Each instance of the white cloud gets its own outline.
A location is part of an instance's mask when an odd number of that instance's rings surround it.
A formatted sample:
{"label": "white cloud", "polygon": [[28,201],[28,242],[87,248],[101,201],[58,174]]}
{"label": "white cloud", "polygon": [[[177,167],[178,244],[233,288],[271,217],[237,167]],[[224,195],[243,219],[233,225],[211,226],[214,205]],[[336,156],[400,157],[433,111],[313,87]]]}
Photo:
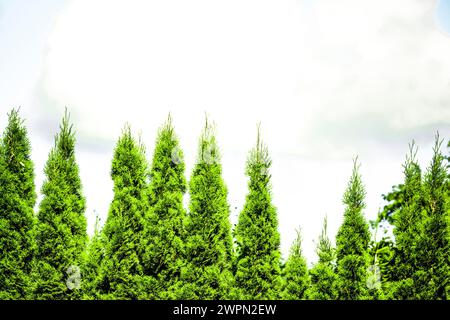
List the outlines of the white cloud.
{"label": "white cloud", "polygon": [[[246,156],[255,139],[257,121],[262,120],[264,137],[274,157],[273,180],[275,202],[279,209],[284,252],[294,237],[294,227],[299,224],[303,227],[307,255],[310,260],[314,257],[313,240],[319,235],[323,216],[328,214],[333,235],[340,223],[342,208],[339,203],[351,170],[351,156],[360,154],[369,193],[369,213],[373,217],[380,205],[380,196],[401,178],[400,163],[407,148],[405,143],[426,127],[429,141],[438,127],[448,134],[450,121],[450,40],[437,30],[433,23],[433,1],[410,0],[392,1],[331,0],[303,1],[236,0],[98,1],[72,1],[60,15],[49,41],[42,83],[43,93],[61,109],[68,105],[75,117],[79,135],[114,140],[127,120],[137,130],[142,130],[151,156],[157,129],[171,110],[190,167],[195,159],[197,139],[205,110],[217,122],[225,175],[230,191],[230,202],[238,214],[245,197],[246,179],[243,173]],[[98,162],[91,161],[91,153],[81,150],[79,156],[91,210],[95,208],[105,216],[110,198],[109,159],[113,152],[99,155]],[[392,149],[392,140],[401,145],[402,149]]]}

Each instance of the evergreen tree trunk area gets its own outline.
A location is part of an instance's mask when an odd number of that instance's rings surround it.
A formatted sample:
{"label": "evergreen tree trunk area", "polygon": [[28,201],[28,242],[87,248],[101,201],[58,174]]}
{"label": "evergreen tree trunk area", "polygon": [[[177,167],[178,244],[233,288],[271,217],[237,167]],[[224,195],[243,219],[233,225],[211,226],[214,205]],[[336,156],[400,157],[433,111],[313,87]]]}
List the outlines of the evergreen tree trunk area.
{"label": "evergreen tree trunk area", "polygon": [[[87,234],[86,207],[76,156],[76,137],[66,110],[44,169],[45,179],[41,191],[42,198],[35,212],[36,195],[30,143],[25,125],[17,110],[12,110],[0,140],[0,300],[171,300],[175,299],[194,300],[365,300],[382,299],[405,300],[448,300],[450,296],[450,154],[442,151],[443,140],[437,135],[432,159],[427,169],[422,171],[416,156],[417,148],[413,142],[403,165],[403,181],[382,197],[387,203],[372,226],[375,230],[372,235],[364,213],[366,193],[356,160],[343,200],[345,207],[342,223],[336,235],[335,247],[328,234],[326,218],[317,245],[318,262],[310,266],[303,255],[301,235],[299,231],[286,260],[281,258],[277,211],[272,201],[270,168],[272,164],[267,147],[261,140],[259,129],[256,145],[247,158],[248,192],[236,226],[231,227],[227,185],[224,180],[219,148],[213,126],[207,121],[199,139],[198,156],[189,180],[186,182],[183,152],[170,117],[158,132],[152,162],[148,161],[142,142],[134,138],[128,125],[123,131],[116,144],[110,170],[114,194],[104,226],[97,218],[94,235],[89,239]],[[377,238],[378,227],[386,229],[382,239]],[[183,199],[189,200],[186,211]]]}

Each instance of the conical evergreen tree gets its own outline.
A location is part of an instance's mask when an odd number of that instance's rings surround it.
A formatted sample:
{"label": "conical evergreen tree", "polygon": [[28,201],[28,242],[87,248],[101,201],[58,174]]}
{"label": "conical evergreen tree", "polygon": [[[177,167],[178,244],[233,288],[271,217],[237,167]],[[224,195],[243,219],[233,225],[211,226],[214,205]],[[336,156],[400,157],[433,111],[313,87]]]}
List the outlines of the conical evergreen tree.
{"label": "conical evergreen tree", "polygon": [[369,264],[368,249],[370,238],[369,226],[364,217],[363,212],[365,205],[364,201],[366,193],[358,170],[359,166],[355,159],[352,175],[346,191],[344,195],[343,202],[346,207],[344,215],[344,221],[338,232],[336,241],[337,245],[337,267],[339,278],[339,299],[344,300],[360,300],[369,298],[368,293],[367,281]]}
{"label": "conical evergreen tree", "polygon": [[43,199],[39,206],[37,233],[37,259],[36,280],[37,286],[35,294],[37,299],[50,300],[59,300],[80,299],[82,254],[87,241],[85,210],[85,199],[82,193],[82,187],[79,175],[79,170],[75,157],[75,135],[67,110],[55,140],[55,145],[50,154],[45,169],[46,179],[42,188]]}
{"label": "conical evergreen tree", "polygon": [[408,156],[404,165],[404,172],[405,180],[402,189],[402,203],[400,208],[396,210],[393,216],[394,220],[394,233],[396,246],[394,257],[395,261],[394,276],[396,280],[392,287],[392,298],[397,299],[415,299],[414,273],[418,266],[416,247],[423,231],[421,230],[423,221],[426,214],[423,210],[422,176],[420,167],[416,159],[417,149],[413,142],[410,146],[410,151]]}
{"label": "conical evergreen tree", "polygon": [[31,148],[26,129],[19,115],[18,110],[12,110],[8,116],[8,123],[0,143],[0,275],[0,300],[8,300],[29,299],[32,293],[33,283],[31,276],[32,263],[36,248],[34,234],[35,219],[33,210],[36,199],[34,180],[34,166],[30,156]]}
{"label": "conical evergreen tree", "polygon": [[433,157],[424,179],[424,196],[425,208],[427,215],[423,224],[423,235],[420,240],[418,246],[417,256],[420,262],[420,267],[416,274],[416,287],[419,299],[442,300],[450,298],[450,207],[445,195],[448,193],[447,175],[444,158],[440,150],[442,142],[437,134],[435,144]]}
{"label": "conical evergreen tree", "polygon": [[200,139],[198,159],[193,171],[189,186],[190,194],[189,214],[187,218],[186,231],[187,236],[185,256],[186,266],[182,269],[181,280],[182,288],[179,297],[192,300],[216,300],[225,299],[229,296],[233,281],[232,268],[232,261],[233,245],[229,218],[230,212],[227,200],[227,189],[222,178],[222,168],[220,162],[220,155],[212,126],[207,121]]}
{"label": "conical evergreen tree", "polygon": [[297,236],[290,250],[290,254],[283,270],[283,280],[284,280],[282,296],[283,300],[304,300],[307,298],[306,294],[310,284],[310,280],[306,260],[303,255],[302,250],[302,239],[300,230],[297,230]]}
{"label": "conical evergreen tree", "polygon": [[280,235],[278,229],[278,220],[276,210],[272,204],[269,168],[271,164],[267,147],[263,143],[260,138],[259,128],[256,147],[251,152],[247,164],[246,172],[249,177],[249,190],[243,210],[240,214],[235,232],[238,252],[235,278],[241,299],[256,299],[269,300],[279,298],[282,283],[280,265]]}
{"label": "conical evergreen tree", "polygon": [[310,270],[311,286],[307,295],[310,300],[336,300],[338,297],[338,278],[336,273],[335,258],[335,251],[327,234],[327,218],[325,218],[321,236],[320,235],[316,251],[319,258],[318,263]]}
{"label": "conical evergreen tree", "polygon": [[152,299],[177,299],[179,294],[181,269],[183,265],[186,211],[183,206],[183,196],[187,189],[186,180],[184,176],[185,166],[181,149],[173,127],[170,115],[167,123],[159,130],[150,174],[151,179],[149,200],[150,206],[150,222],[146,238],[148,242],[146,246],[145,267],[146,274],[157,280],[157,285],[153,287]]}
{"label": "conical evergreen tree", "polygon": [[147,201],[148,191],[148,167],[143,146],[137,143],[132,136],[130,128],[126,127],[116,146],[112,163],[111,177],[114,183],[114,197],[110,207],[109,214],[102,233],[105,240],[105,255],[101,262],[101,267],[97,286],[99,293],[105,299],[135,300],[147,298],[147,284],[143,266],[144,236],[145,226],[148,221],[147,213],[148,209]]}

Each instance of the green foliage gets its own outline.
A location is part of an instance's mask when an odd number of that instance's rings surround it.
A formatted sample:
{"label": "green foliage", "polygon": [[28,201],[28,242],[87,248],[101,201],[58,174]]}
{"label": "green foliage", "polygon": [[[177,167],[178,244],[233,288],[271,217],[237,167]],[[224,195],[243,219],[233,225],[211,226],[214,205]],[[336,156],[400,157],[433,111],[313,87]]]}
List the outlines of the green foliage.
{"label": "green foliage", "polygon": [[249,190],[244,207],[239,217],[235,232],[238,252],[235,276],[241,299],[277,299],[281,288],[280,263],[280,236],[278,230],[278,222],[276,210],[271,201],[271,191],[269,170],[271,163],[267,148],[262,142],[258,131],[257,145],[251,152],[247,164],[246,172],[249,177]]}
{"label": "green foliage", "polygon": [[417,245],[422,235],[422,223],[426,214],[423,210],[422,176],[420,168],[416,160],[417,149],[413,142],[410,146],[410,152],[404,165],[404,174],[405,178],[403,190],[403,202],[393,215],[394,221],[394,233],[396,241],[395,253],[394,257],[395,265],[393,279],[395,282],[392,293],[394,299],[414,299],[416,294],[414,291],[414,274],[418,266],[417,255]]}
{"label": "green foliage", "polygon": [[37,299],[48,300],[63,300],[76,299],[80,297],[78,268],[82,265],[82,254],[87,241],[85,210],[85,200],[82,193],[82,187],[79,176],[79,171],[75,156],[75,136],[67,111],[61,123],[59,134],[55,137],[55,145],[50,154],[45,169],[46,179],[42,188],[43,198],[39,206],[37,233],[37,254],[36,281],[37,287],[35,293]]}
{"label": "green foliage", "polygon": [[[105,247],[97,284],[100,295],[105,299],[116,299],[127,300],[145,299],[147,295],[147,278],[144,273],[143,261],[145,228],[148,221],[147,213],[148,209],[147,201],[148,191],[148,167],[143,146],[137,143],[132,136],[130,128],[126,127],[116,146],[112,163],[111,176],[114,183],[114,197],[110,207],[109,214],[103,230],[103,236],[98,241],[104,238]],[[94,258],[100,253],[94,251]],[[92,243],[92,246],[101,244]],[[96,250],[94,246],[90,250]]]}
{"label": "green foliage", "polygon": [[372,296],[375,293],[375,298],[379,299],[383,297],[383,298],[387,298],[386,293],[389,293],[392,289],[392,282],[394,278],[394,270],[396,266],[394,257],[395,253],[395,243],[390,237],[386,235],[387,230],[384,229],[385,234],[383,236],[379,241],[376,241],[376,235],[381,223],[378,220],[375,233],[375,239],[370,243],[369,248],[369,254],[371,258],[371,265],[379,269],[379,279],[375,279],[376,281],[380,281],[380,285],[378,289],[384,293],[379,292],[371,292]]}
{"label": "green foliage", "polygon": [[[318,261],[309,272],[302,251],[302,241],[299,232],[284,267],[280,265],[280,239],[276,209],[272,204],[270,167],[271,163],[267,147],[261,142],[259,132],[256,146],[250,153],[245,170],[249,178],[246,201],[234,232],[236,244],[234,248],[229,218],[228,191],[222,177],[220,155],[213,129],[207,122],[199,142],[199,153],[189,184],[189,215],[184,211],[183,197],[187,189],[183,156],[170,118],[159,131],[152,164],[149,169],[143,145],[134,139],[128,126],[123,132],[116,146],[112,163],[111,176],[114,183],[114,196],[105,226],[100,230],[97,219],[94,236],[89,241],[86,233],[85,202],[75,156],[75,135],[66,111],[44,170],[46,177],[42,189],[43,198],[36,218],[33,211],[36,199],[31,148],[26,129],[16,109],[9,113],[8,124],[0,140],[0,300],[38,299],[45,300],[103,300],[181,299],[196,300],[252,299],[265,300],[279,299],[294,300],[418,299],[441,300],[450,299],[450,154],[444,156],[441,151],[442,142],[437,135],[432,162],[423,176],[416,157],[417,150],[413,142],[403,167],[404,181],[383,197],[387,204],[371,224],[374,230],[372,239],[363,211],[365,207],[365,191],[356,161],[343,201],[345,206],[344,221],[337,234],[335,250],[328,237],[326,219],[317,247]],[[380,240],[378,236],[379,231],[384,232]]]}
{"label": "green foliage", "polygon": [[405,188],[404,184],[400,184],[392,187],[391,192],[385,195],[382,195],[384,201],[388,202],[387,203],[379,214],[377,219],[381,222],[387,221],[388,223],[393,224],[394,222],[394,216],[397,211],[402,208],[404,202],[405,194]]}
{"label": "green foliage", "polygon": [[450,208],[448,198],[448,176],[445,165],[444,157],[440,150],[442,142],[437,134],[435,144],[433,157],[424,178],[424,206],[427,214],[423,224],[423,235],[420,239],[417,245],[417,256],[420,266],[415,274],[415,286],[418,298],[422,299],[439,300],[444,300],[450,298]]}
{"label": "green foliage", "polygon": [[90,300],[97,300],[102,298],[97,287],[99,279],[99,271],[102,263],[105,256],[105,251],[106,241],[103,233],[99,228],[99,219],[97,215],[96,222],[93,236],[91,237],[83,256],[82,275],[82,279],[83,299]]}
{"label": "green foliage", "polygon": [[230,212],[227,200],[227,189],[222,178],[222,170],[219,151],[212,127],[207,122],[199,142],[199,152],[198,159],[193,171],[189,186],[190,194],[189,214],[187,218],[186,229],[187,234],[185,255],[186,265],[182,270],[181,279],[182,288],[179,297],[192,300],[218,300],[228,298],[233,287],[232,260],[233,246],[229,216]]}
{"label": "green foliage", "polygon": [[363,215],[363,210],[365,207],[365,190],[358,169],[357,159],[355,160],[352,175],[346,191],[344,195],[343,202],[346,207],[344,215],[344,221],[338,232],[336,240],[337,246],[337,267],[339,278],[339,299],[344,300],[357,300],[368,299],[367,272],[369,266],[368,253],[368,247],[370,239],[369,227]]}
{"label": "green foliage", "polygon": [[183,197],[187,187],[184,175],[185,166],[181,149],[169,116],[167,123],[159,130],[150,174],[151,178],[149,198],[150,208],[149,218],[150,222],[146,237],[148,241],[145,247],[145,272],[157,281],[153,286],[151,298],[158,299],[176,299],[181,286],[180,275],[183,264],[186,214],[183,204]]}
{"label": "green foliage", "polygon": [[30,157],[31,149],[27,131],[17,110],[12,110],[8,116],[8,123],[0,143],[0,275],[0,300],[8,300],[27,299],[31,298],[33,283],[31,276],[32,263],[36,248],[34,234],[35,219],[33,209],[36,199],[34,180],[34,167]]}
{"label": "green foliage", "polygon": [[335,251],[327,234],[327,218],[324,219],[324,224],[316,251],[319,258],[318,263],[310,270],[311,286],[308,290],[307,297],[312,300],[336,300],[338,297],[338,278],[336,272],[335,260],[336,256]]}
{"label": "green foliage", "polygon": [[310,280],[306,260],[303,255],[301,246],[302,240],[300,230],[297,231],[297,236],[291,248],[289,257],[282,272],[284,281],[283,285],[282,298],[286,300],[306,300],[306,293],[310,285]]}

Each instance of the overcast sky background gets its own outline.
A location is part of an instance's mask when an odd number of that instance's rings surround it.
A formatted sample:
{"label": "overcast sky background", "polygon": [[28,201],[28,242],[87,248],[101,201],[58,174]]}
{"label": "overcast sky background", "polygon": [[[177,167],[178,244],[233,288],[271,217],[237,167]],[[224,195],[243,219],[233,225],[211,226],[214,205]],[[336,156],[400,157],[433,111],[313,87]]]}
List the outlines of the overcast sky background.
{"label": "overcast sky background", "polygon": [[314,241],[320,233],[324,216],[328,215],[331,238],[336,234],[343,217],[342,196],[351,173],[353,156],[359,155],[361,171],[368,192],[366,217],[373,220],[383,203],[381,196],[402,180],[402,165],[410,140],[415,139],[420,147],[418,156],[423,168],[428,165],[435,133],[438,129],[446,141],[450,136],[450,0],[282,0],[190,0],[141,1],[135,0],[39,0],[0,0],[0,130],[6,125],[6,114],[11,108],[20,106],[31,136],[38,191],[43,183],[43,168],[65,107],[69,108],[77,130],[77,155],[88,206],[87,215],[91,233],[96,213],[105,221],[112,195],[112,184],[109,175],[113,149],[124,123],[128,121],[136,134],[141,131],[149,160],[152,156],[157,130],[171,112],[186,157],[188,178],[194,162],[205,112],[216,122],[223,163],[224,177],[228,186],[233,224],[242,208],[247,190],[247,179],[244,172],[246,158],[256,139],[256,123],[261,120],[263,136],[273,158],[272,176],[274,203],[278,209],[283,252],[286,256],[297,226],[302,227],[305,253],[310,263],[315,261]]}

